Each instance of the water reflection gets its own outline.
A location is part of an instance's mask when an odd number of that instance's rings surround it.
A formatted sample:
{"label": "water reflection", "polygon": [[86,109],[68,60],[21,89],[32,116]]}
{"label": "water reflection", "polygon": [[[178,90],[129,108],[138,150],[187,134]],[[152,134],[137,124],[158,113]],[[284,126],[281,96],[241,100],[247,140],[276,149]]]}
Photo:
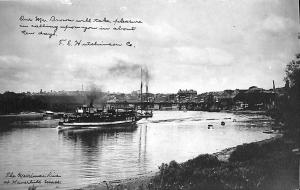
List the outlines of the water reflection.
{"label": "water reflection", "polygon": [[74,141],[75,144],[80,143],[82,147],[84,147],[88,149],[93,149],[98,148],[99,142],[101,146],[101,142],[108,138],[109,138],[113,137],[118,138],[119,133],[132,132],[136,131],[138,126],[134,125],[133,127],[121,129],[111,130],[92,129],[86,130],[88,129],[80,130],[74,130],[58,131],[59,135],[63,136],[64,140],[69,141]]}
{"label": "water reflection", "polygon": [[[124,129],[108,130],[99,130],[95,129],[87,130],[74,130],[58,132],[61,137],[63,142],[68,144],[73,147],[75,152],[79,153],[80,163],[79,167],[82,167],[81,176],[85,178],[95,178],[95,176],[102,177],[101,172],[105,171],[106,175],[110,180],[115,173],[118,168],[122,170],[122,163],[119,161],[115,162],[116,159],[125,160],[129,160],[131,156],[127,154],[121,155],[130,149],[127,146],[134,144],[134,135],[136,134],[138,126],[136,125],[129,128]],[[112,172],[111,168],[114,168],[115,172]],[[111,157],[111,160],[106,158]]]}
{"label": "water reflection", "polygon": [[139,133],[139,137],[138,148],[139,146],[138,153],[138,163],[139,173],[145,172],[147,169],[147,163],[149,163],[149,160],[147,158],[147,125],[141,125]]}

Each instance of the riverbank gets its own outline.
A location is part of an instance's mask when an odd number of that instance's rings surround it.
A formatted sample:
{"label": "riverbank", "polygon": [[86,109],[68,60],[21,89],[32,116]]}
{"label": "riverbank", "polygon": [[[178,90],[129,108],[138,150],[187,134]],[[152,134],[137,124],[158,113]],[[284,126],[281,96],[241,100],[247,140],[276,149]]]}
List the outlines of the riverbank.
{"label": "riverbank", "polygon": [[183,163],[179,163],[172,161],[168,164],[162,164],[158,173],[137,178],[108,182],[104,182],[79,189],[82,190],[111,190],[116,189],[120,190],[131,189],[150,189],[184,189],[188,190],[195,189],[245,189],[276,189],[280,190],[285,189],[295,189],[297,185],[298,160],[291,150],[297,146],[296,139],[291,138],[286,135],[279,135],[269,139],[226,149],[211,155],[202,155]]}
{"label": "riverbank", "polygon": [[57,127],[59,121],[60,115],[58,115],[63,113],[55,113],[53,116],[49,117],[45,116],[45,113],[31,112],[27,113],[12,114],[6,115],[0,115],[0,130],[14,128],[53,128]]}
{"label": "riverbank", "polygon": [[221,112],[229,113],[240,114],[260,115],[268,115],[267,111],[265,110],[222,110]]}
{"label": "riverbank", "polygon": [[0,115],[0,121],[4,122],[21,121],[39,120],[43,119],[43,113],[31,112],[29,113],[24,113],[12,114],[4,115]]}

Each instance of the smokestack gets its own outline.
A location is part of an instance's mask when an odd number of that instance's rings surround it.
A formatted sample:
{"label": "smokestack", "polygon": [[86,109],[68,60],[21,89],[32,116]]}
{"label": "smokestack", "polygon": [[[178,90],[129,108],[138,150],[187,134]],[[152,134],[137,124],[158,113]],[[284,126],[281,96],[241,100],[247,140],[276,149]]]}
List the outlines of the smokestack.
{"label": "smokestack", "polygon": [[146,84],[146,94],[148,94],[148,84]]}
{"label": "smokestack", "polygon": [[147,67],[146,67],[144,72],[145,76],[144,76],[146,84],[147,87],[150,79],[150,77],[149,72]]}
{"label": "smokestack", "polygon": [[142,94],[143,82],[142,73],[143,71],[141,67],[141,87],[140,91],[141,97],[141,104],[142,102]]}
{"label": "smokestack", "polygon": [[[298,21],[300,25],[300,0],[298,2]],[[300,39],[300,33],[298,30],[298,39]]]}
{"label": "smokestack", "polygon": [[82,83],[81,95],[84,96],[84,90],[83,85]]}
{"label": "smokestack", "polygon": [[148,98],[148,84],[146,84],[146,101],[148,102],[149,101]]}

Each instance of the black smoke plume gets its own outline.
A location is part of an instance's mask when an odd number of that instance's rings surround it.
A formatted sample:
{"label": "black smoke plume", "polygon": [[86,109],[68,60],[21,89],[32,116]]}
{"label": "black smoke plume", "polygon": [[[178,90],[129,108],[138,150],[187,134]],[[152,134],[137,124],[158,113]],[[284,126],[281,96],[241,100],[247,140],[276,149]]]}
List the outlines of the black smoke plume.
{"label": "black smoke plume", "polygon": [[97,103],[103,103],[104,101],[104,94],[101,88],[102,87],[96,86],[96,85],[92,83],[91,85],[90,83],[89,89],[86,94],[87,101],[90,107],[94,107],[94,104]]}
{"label": "black smoke plume", "polygon": [[122,60],[119,60],[118,63],[109,68],[108,71],[109,75],[113,77],[124,77],[133,79],[137,79],[141,80],[141,68],[142,70],[142,81],[147,85],[148,85],[151,78],[151,76],[148,68],[146,65],[136,64],[132,64]]}

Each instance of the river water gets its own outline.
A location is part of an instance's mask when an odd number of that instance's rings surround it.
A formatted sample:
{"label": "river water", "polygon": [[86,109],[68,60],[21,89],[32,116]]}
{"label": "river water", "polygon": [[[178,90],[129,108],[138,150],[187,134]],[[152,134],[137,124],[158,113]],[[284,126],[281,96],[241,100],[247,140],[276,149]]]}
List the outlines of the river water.
{"label": "river water", "polygon": [[[229,113],[168,111],[156,111],[152,118],[139,121],[135,129],[130,131],[108,132],[70,132],[58,133],[55,128],[16,128],[0,132],[0,189],[27,189],[30,185],[25,183],[36,183],[37,189],[66,189],[77,188],[104,181],[130,178],[148,174],[158,171],[158,167],[162,162],[167,163],[173,160],[182,162],[197,156],[200,154],[217,152],[223,149],[246,143],[257,141],[273,137],[273,135],[262,133],[263,130],[269,129],[273,122],[268,117],[259,115],[246,115]],[[226,122],[224,126],[220,125],[222,121]],[[208,125],[214,126],[208,130]]]}

